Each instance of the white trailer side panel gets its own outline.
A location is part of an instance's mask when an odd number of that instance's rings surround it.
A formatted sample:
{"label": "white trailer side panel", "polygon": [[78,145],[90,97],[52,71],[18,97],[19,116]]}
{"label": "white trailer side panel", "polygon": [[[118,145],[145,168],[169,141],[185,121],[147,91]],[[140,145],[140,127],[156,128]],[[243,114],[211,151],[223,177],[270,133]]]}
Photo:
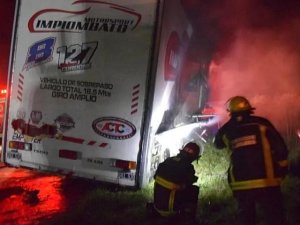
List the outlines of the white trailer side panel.
{"label": "white trailer side panel", "polygon": [[[147,76],[149,70],[157,0],[114,0],[100,1],[80,0],[76,1],[70,0],[20,0],[16,30],[16,36],[12,66],[11,81],[11,90],[9,103],[5,157],[7,163],[16,166],[25,166],[44,169],[61,170],[71,171],[77,175],[131,186],[135,185],[135,170],[126,173],[114,167],[116,159],[137,162],[140,144]],[[8,146],[11,141],[30,144],[32,150],[20,150],[18,146]]]}

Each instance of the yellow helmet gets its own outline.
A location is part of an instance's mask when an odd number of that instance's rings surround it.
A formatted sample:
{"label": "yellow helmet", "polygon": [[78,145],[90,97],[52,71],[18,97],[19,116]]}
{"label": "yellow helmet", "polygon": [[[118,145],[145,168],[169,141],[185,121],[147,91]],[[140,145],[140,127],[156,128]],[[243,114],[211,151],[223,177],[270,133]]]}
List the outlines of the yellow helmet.
{"label": "yellow helmet", "polygon": [[255,109],[250,104],[250,103],[245,97],[241,96],[234,96],[228,100],[226,104],[226,108],[228,112],[233,113],[247,111],[251,111]]}

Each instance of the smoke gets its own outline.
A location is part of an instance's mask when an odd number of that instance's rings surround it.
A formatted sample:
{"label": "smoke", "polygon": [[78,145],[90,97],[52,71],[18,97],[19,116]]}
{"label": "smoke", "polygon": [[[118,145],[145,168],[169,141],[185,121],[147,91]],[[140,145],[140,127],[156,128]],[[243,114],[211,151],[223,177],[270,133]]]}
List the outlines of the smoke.
{"label": "smoke", "polygon": [[[222,3],[222,13],[211,6],[200,11],[206,11],[210,16],[206,18],[201,15],[201,25],[206,24],[206,27],[215,24],[215,30],[211,31],[205,38],[209,39],[212,33],[212,38],[209,42],[211,59],[209,79],[209,84],[211,88],[210,100],[210,104],[215,107],[217,112],[225,118],[225,114],[224,104],[231,96],[240,95],[247,97],[251,103],[256,109],[256,114],[269,118],[275,125],[281,129],[292,129],[300,127],[300,36],[300,5],[297,0],[280,1],[276,0],[229,0],[225,1],[212,1]],[[206,31],[204,29],[200,29],[202,34]],[[209,19],[213,17],[213,22]],[[211,40],[216,40],[213,44]],[[203,43],[202,39],[199,43]]]}

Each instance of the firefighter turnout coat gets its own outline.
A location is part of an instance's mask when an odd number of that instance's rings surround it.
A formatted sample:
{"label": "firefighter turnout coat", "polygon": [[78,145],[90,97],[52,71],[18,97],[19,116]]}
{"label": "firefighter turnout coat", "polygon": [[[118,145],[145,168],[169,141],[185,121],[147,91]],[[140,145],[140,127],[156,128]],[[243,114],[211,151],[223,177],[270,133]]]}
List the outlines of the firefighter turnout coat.
{"label": "firefighter turnout coat", "polygon": [[239,115],[232,115],[231,119],[220,128],[216,135],[214,142],[215,146],[220,149],[227,147],[231,150],[231,165],[229,169],[228,177],[229,183],[233,191],[242,190],[246,190],[258,188],[271,187],[280,186],[281,180],[287,169],[287,160],[288,150],[280,134],[268,120],[264,118],[247,114],[241,114]]}
{"label": "firefighter turnout coat", "polygon": [[191,161],[185,154],[181,151],[178,155],[173,157],[167,158],[164,162],[160,163],[154,177],[155,181],[154,188],[154,208],[161,216],[166,217],[174,215],[180,213],[187,205],[191,203],[194,205],[196,205],[198,198],[199,187],[193,185],[193,183],[197,181],[197,176],[195,176],[195,171]]}

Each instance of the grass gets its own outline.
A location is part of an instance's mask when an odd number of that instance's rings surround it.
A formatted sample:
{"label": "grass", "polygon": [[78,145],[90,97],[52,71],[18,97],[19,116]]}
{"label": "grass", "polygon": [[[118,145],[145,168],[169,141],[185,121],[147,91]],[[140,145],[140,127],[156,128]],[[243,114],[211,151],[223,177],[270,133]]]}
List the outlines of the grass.
{"label": "grass", "polygon": [[[96,224],[103,225],[155,225],[155,223],[147,218],[145,206],[146,202],[152,201],[153,189],[153,181],[146,188],[136,191],[103,187],[99,188],[90,192],[85,196],[72,208],[62,215],[57,216],[55,219],[51,219],[48,224],[70,225],[83,224],[92,225]],[[235,214],[237,208],[230,189],[227,182],[227,171],[229,164],[229,153],[226,151],[219,151],[214,149],[211,144],[207,144],[206,149],[198,163],[195,163],[195,170],[199,178],[197,183],[200,187],[200,192],[198,208],[198,220],[201,221],[201,225],[233,225]],[[294,221],[298,219],[300,199],[300,180],[294,177],[288,176],[283,183],[283,191],[286,197],[286,204],[289,211],[289,218]]]}
{"label": "grass", "polygon": [[200,188],[199,208],[198,217],[202,224],[208,225],[213,224],[222,224],[226,225],[233,224],[234,217],[236,206],[232,194],[231,190],[227,182],[227,170],[229,166],[229,151],[220,151],[213,148],[211,144],[207,144],[203,155],[199,161],[195,166],[196,172],[199,178],[198,180],[198,184]]}

